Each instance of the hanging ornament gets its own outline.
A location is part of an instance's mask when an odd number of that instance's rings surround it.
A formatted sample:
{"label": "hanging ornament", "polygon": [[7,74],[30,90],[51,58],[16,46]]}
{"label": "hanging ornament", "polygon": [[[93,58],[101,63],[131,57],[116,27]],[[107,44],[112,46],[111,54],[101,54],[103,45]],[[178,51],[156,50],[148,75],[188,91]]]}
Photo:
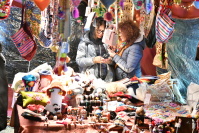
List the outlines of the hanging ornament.
{"label": "hanging ornament", "polygon": [[120,6],[123,11],[124,9],[124,4],[125,0],[120,0],[119,5]]}
{"label": "hanging ornament", "polygon": [[113,17],[111,13],[110,12],[106,12],[104,15],[104,20],[108,21],[112,21],[113,19]]}
{"label": "hanging ornament", "polygon": [[194,7],[197,9],[199,9],[199,0],[195,0],[193,3]]}
{"label": "hanging ornament", "polygon": [[79,12],[78,8],[77,8],[80,3],[80,0],[72,0],[72,4],[74,7],[72,13],[72,17],[76,19],[79,17]]}
{"label": "hanging ornament", "polygon": [[133,3],[136,10],[140,10],[144,1],[145,0],[133,0]]}
{"label": "hanging ornament", "polygon": [[106,8],[107,10],[110,6],[110,5],[114,3],[116,1],[114,0],[100,0],[102,3]]}
{"label": "hanging ornament", "polygon": [[34,2],[42,12],[46,7],[48,7],[49,3],[50,5],[50,0],[34,0]]}
{"label": "hanging ornament", "polygon": [[[111,4],[112,4],[116,1],[114,0],[100,0],[102,3],[106,8],[108,10]],[[108,21],[112,21],[113,19],[113,17],[111,13],[110,12],[106,12],[104,15],[104,20]]]}
{"label": "hanging ornament", "polygon": [[0,20],[6,19],[9,15],[10,14],[10,10],[11,4],[10,0],[0,0]]}
{"label": "hanging ornament", "polygon": [[145,0],[144,7],[147,15],[148,14],[151,12],[151,11],[153,7],[152,1],[150,0]]}

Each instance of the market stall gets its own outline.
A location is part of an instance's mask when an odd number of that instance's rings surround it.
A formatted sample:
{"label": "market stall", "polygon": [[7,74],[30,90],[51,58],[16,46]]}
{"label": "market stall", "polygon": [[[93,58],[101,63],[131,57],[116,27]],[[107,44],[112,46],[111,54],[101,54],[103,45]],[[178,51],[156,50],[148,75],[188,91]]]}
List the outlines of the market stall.
{"label": "market stall", "polygon": [[[10,37],[19,54],[18,58],[28,62],[28,72],[16,72],[12,84],[12,88],[14,92],[13,105],[13,110],[10,125],[15,128],[15,132],[86,132],[84,133],[97,132],[105,133],[118,132],[125,133],[134,132],[138,133],[147,132],[154,133],[158,132],[165,133],[183,133],[183,131],[196,133],[198,130],[199,117],[198,96],[198,89],[197,78],[187,86],[183,88],[183,96],[180,84],[184,81],[176,77],[181,76],[173,70],[156,76],[154,72],[154,66],[164,69],[170,70],[173,62],[168,63],[168,55],[171,56],[171,53],[167,55],[167,47],[172,51],[172,45],[165,45],[172,42],[172,36],[181,35],[178,31],[174,32],[174,27],[176,23],[169,14],[172,11],[170,7],[172,3],[171,1],[163,1],[159,2],[151,0],[152,1],[110,0],[88,0],[70,0],[55,0],[51,1],[47,0],[42,2],[38,0],[28,0],[22,2],[21,13],[20,26]],[[105,28],[108,32],[103,37],[103,41],[110,46],[117,44],[122,45],[118,40],[117,28],[119,22],[125,20],[132,19],[138,24],[143,36],[146,40],[148,49],[156,47],[156,56],[153,52],[149,52],[150,56],[145,55],[142,68],[143,74],[140,78],[136,77],[125,78],[119,81],[107,82],[89,73],[79,73],[74,59],[77,51],[77,46],[81,38],[83,33],[89,29],[95,15],[103,17],[110,25],[116,27],[112,29]],[[49,53],[40,49],[46,49],[57,54],[56,56],[50,55],[46,64],[42,61],[31,66],[31,62],[39,51],[44,54]],[[76,25],[72,27],[72,33],[69,37],[66,32],[70,28],[65,25],[73,21]],[[149,68],[145,62],[154,57]],[[177,9],[178,2],[175,1],[173,7]],[[197,3],[194,4],[195,11],[198,11]],[[194,7],[187,5],[186,10]],[[176,11],[175,16],[180,17],[179,13]],[[145,73],[149,73],[154,76],[145,75]],[[71,17],[68,21],[67,15]],[[184,64],[180,64],[182,69]],[[194,13],[194,17],[198,16]],[[164,19],[169,20],[163,22]],[[70,10],[68,15],[67,10]]]}

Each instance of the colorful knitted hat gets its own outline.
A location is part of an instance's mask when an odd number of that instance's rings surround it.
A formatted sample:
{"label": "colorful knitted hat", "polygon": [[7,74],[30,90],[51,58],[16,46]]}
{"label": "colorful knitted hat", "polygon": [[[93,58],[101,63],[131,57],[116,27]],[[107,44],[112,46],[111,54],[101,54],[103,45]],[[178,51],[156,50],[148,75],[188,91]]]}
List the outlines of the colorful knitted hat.
{"label": "colorful knitted hat", "polygon": [[140,10],[144,1],[145,0],[133,0],[133,3],[136,10]]}
{"label": "colorful knitted hat", "polygon": [[26,75],[22,77],[22,82],[23,80],[26,90],[27,91],[32,91],[33,88],[35,84],[36,78],[34,75],[30,74],[28,75]]}
{"label": "colorful knitted hat", "polygon": [[56,79],[52,81],[48,89],[47,90],[47,94],[50,98],[51,94],[51,92],[52,92],[54,88],[56,88],[60,89],[60,95],[65,96],[66,95],[66,91],[65,91],[63,82],[59,80]]}

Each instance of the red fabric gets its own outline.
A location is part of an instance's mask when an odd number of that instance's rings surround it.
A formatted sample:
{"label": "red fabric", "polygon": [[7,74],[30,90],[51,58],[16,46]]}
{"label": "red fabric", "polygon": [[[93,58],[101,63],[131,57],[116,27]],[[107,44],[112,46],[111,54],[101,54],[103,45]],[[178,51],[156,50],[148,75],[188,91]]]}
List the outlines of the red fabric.
{"label": "red fabric", "polygon": [[10,6],[22,8],[22,0],[13,0],[12,5]]}
{"label": "red fabric", "polygon": [[145,48],[142,60],[141,59],[141,64],[142,74],[145,75],[149,75],[156,76],[156,67],[152,64],[154,56],[155,56],[156,52],[156,48],[154,46],[151,50],[151,48]]}

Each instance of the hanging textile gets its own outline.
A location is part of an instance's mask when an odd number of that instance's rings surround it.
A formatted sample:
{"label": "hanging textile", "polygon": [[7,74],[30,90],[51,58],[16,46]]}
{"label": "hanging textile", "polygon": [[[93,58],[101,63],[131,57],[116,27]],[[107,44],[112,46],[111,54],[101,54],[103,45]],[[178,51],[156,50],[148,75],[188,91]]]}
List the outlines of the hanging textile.
{"label": "hanging textile", "polygon": [[195,60],[196,53],[196,49],[198,45],[199,35],[199,19],[173,19],[176,23],[175,27],[175,31],[172,38],[169,41],[166,46],[167,48],[169,62],[168,67],[169,69],[172,73],[172,77],[175,78],[179,79],[180,83],[180,90],[184,97],[186,97],[186,93],[187,87],[190,83],[190,82],[199,83],[199,78],[198,74],[199,62]]}

